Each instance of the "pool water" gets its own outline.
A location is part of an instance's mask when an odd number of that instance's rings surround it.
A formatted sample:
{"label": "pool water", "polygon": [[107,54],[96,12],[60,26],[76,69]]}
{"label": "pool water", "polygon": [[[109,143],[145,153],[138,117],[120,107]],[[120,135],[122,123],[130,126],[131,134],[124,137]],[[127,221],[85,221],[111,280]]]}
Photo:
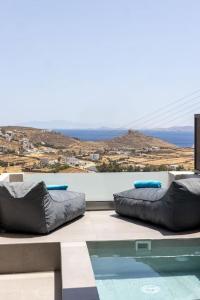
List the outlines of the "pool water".
{"label": "pool water", "polygon": [[98,292],[101,300],[185,300],[195,300],[200,299],[200,239],[175,240],[132,241],[114,242],[89,242],[88,247],[92,265],[95,276]]}

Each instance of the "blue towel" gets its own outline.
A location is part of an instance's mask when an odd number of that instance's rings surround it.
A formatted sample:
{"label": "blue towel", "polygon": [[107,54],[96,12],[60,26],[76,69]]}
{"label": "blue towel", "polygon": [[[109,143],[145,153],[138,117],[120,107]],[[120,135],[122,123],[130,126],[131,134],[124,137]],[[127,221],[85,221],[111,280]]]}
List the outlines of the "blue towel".
{"label": "blue towel", "polygon": [[47,185],[47,190],[67,190],[68,186],[66,185]]}
{"label": "blue towel", "polygon": [[141,188],[161,188],[162,184],[160,181],[152,180],[149,180],[145,181],[136,181],[135,180],[134,185],[136,189]]}

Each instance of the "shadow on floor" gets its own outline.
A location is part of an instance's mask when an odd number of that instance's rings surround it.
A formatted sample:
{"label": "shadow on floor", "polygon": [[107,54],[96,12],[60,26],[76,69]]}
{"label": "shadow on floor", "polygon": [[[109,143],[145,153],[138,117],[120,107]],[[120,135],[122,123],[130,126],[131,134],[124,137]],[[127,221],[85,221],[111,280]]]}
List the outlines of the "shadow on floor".
{"label": "shadow on floor", "polygon": [[155,225],[151,223],[142,221],[138,219],[133,219],[128,217],[124,217],[117,214],[112,214],[111,217],[116,218],[122,220],[126,222],[128,222],[151,229],[158,231],[164,236],[182,235],[187,235],[196,233],[200,232],[200,228],[195,228],[194,230],[182,231],[174,232],[157,225]]}
{"label": "shadow on floor", "polygon": [[62,288],[61,277],[61,273],[59,271],[55,271],[54,280],[54,299],[57,300],[62,300]]}
{"label": "shadow on floor", "polygon": [[40,237],[45,237],[56,232],[57,231],[67,226],[71,226],[69,225],[71,224],[82,218],[84,216],[80,216],[62,225],[49,233],[41,234],[37,234],[22,232],[9,232],[2,230],[0,232],[0,238],[7,238],[22,239],[26,238],[28,239]]}
{"label": "shadow on floor", "polygon": [[99,300],[99,296],[96,287],[84,287],[80,288],[73,288],[63,289],[62,294],[62,300]]}

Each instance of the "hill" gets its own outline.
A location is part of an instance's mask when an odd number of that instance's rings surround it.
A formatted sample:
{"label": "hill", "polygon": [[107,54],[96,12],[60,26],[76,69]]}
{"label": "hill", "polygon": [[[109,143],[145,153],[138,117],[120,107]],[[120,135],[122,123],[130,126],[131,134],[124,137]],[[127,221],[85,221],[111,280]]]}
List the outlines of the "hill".
{"label": "hill", "polygon": [[47,130],[40,129],[28,127],[14,126],[5,126],[0,128],[2,133],[11,132],[13,133],[13,138],[8,144],[17,146],[17,142],[19,142],[23,139],[26,138],[34,145],[43,144],[47,146],[50,146],[54,148],[67,148],[73,145],[78,144],[79,144],[79,140],[69,137],[67,137],[59,133]]}
{"label": "hill", "polygon": [[158,147],[162,149],[171,148],[176,148],[176,146],[160,139],[145,135],[142,133],[137,131],[129,130],[128,133],[122,136],[106,141],[107,146],[110,148],[116,148],[120,149],[127,148],[132,148],[137,149],[154,147]]}

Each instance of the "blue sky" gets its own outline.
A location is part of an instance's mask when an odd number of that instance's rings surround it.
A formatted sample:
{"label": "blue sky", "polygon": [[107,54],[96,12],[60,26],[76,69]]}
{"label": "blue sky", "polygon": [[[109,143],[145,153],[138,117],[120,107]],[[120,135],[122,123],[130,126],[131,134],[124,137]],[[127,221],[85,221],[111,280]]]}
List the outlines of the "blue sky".
{"label": "blue sky", "polygon": [[[190,93],[200,87],[200,20],[199,16],[200,0],[170,0],[166,1],[154,0],[70,0],[12,0],[0,1],[0,124],[12,124],[37,120],[43,121],[64,120],[85,126],[115,126],[120,127],[133,122],[136,118],[141,117],[138,127],[144,127],[146,118],[152,122],[151,116],[154,110],[164,107],[173,100]],[[168,115],[164,113],[161,122],[155,118],[155,126],[187,125],[192,123],[192,112],[182,117],[183,111],[191,111],[193,101],[190,108],[179,105],[173,112],[175,121],[168,120]],[[200,105],[196,104],[193,111],[200,113]],[[175,112],[179,113],[180,108],[180,113],[177,121]]]}

